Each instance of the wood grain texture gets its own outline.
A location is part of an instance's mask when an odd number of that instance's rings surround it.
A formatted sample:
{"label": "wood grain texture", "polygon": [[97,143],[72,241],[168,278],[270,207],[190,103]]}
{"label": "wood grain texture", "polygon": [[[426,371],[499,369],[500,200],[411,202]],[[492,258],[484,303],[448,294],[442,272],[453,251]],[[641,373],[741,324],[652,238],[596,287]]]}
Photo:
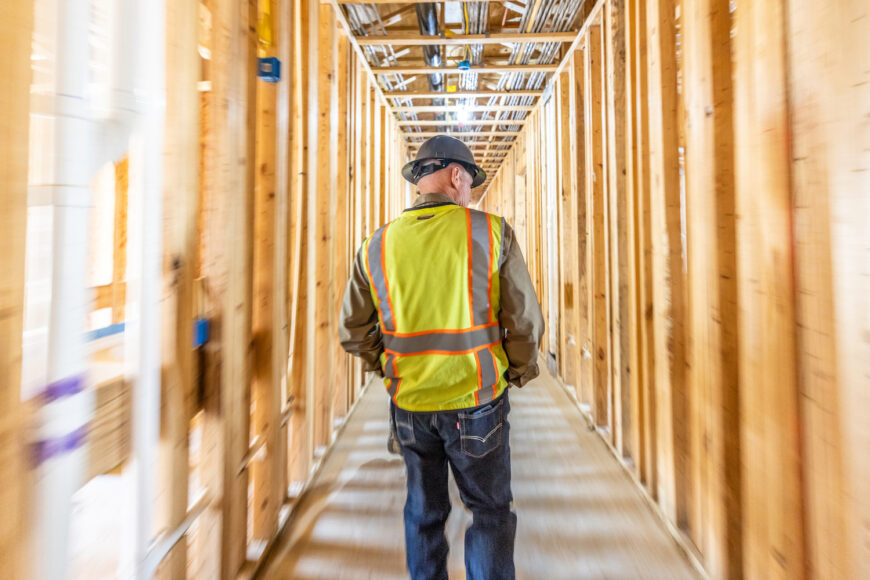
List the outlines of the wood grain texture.
{"label": "wood grain texture", "polygon": [[27,520],[29,516],[27,498],[28,481],[24,442],[27,418],[21,400],[22,337],[25,281],[25,229],[27,210],[29,103],[29,88],[31,80],[30,50],[34,6],[31,0],[13,0],[0,6],[0,49],[4,55],[0,67],[4,82],[0,91],[0,106],[4,112],[0,119],[0,179],[4,185],[4,192],[0,197],[0,248],[4,265],[0,273],[0,366],[3,370],[0,374],[0,458],[4,467],[0,472],[0,510],[4,514],[0,521],[0,566],[12,577],[26,577],[28,573]]}
{"label": "wood grain texture", "polygon": [[870,215],[868,174],[870,81],[870,16],[866,2],[842,2],[834,10],[810,2],[792,1],[785,3],[789,114],[791,143],[790,162],[794,223],[796,344],[800,395],[802,476],[804,483],[807,576],[821,578],[862,578],[870,576],[870,503],[864,490],[870,478],[868,412],[868,378],[870,374],[870,327],[866,316],[870,294],[866,266],[870,243],[866,217]]}
{"label": "wood grain texture", "polygon": [[649,119],[649,144],[650,220],[652,248],[652,262],[653,344],[655,363],[657,498],[668,517],[679,526],[685,526],[687,519],[687,455],[685,367],[684,272],[682,260],[681,213],[678,155],[677,75],[675,23],[675,4],[670,0],[647,2],[648,79],[647,112]]}
{"label": "wood grain texture", "polygon": [[805,564],[800,459],[797,373],[796,369],[792,203],[790,187],[790,163],[784,5],[783,1],[747,4],[736,13],[735,65],[736,213],[739,344],[738,351],[741,442],[743,469],[743,517],[744,575],[749,578],[803,578],[806,574]]}
{"label": "wood grain texture", "polygon": [[596,426],[605,427],[610,425],[609,389],[610,385],[610,351],[608,337],[608,270],[606,235],[605,175],[604,170],[604,104],[602,39],[601,25],[594,25],[589,28],[586,41],[586,114],[587,188],[586,197],[589,216],[587,223],[591,233],[590,239],[592,300],[590,313],[591,325],[592,387],[593,391],[592,412]]}
{"label": "wood grain texture", "polygon": [[[161,413],[159,484],[161,501],[156,522],[159,529],[172,530],[181,524],[187,514],[190,464],[189,441],[190,418],[196,405],[195,373],[196,367],[193,346],[194,282],[197,259],[197,219],[199,211],[200,119],[200,97],[196,89],[201,67],[197,50],[199,6],[197,2],[186,0],[167,5],[166,104],[164,139],[163,267]],[[158,571],[159,578],[179,578],[187,572],[187,543],[179,542],[169,553]],[[116,240],[120,223],[126,224],[126,190],[116,198]],[[120,249],[116,243],[113,288],[123,279],[126,266],[119,255]]]}
{"label": "wood grain texture", "polygon": [[685,50],[683,58],[683,101],[686,114],[686,214],[688,245],[687,281],[689,338],[687,348],[687,383],[690,387],[692,477],[699,489],[693,504],[692,535],[703,556],[706,569],[716,578],[742,578],[740,466],[737,354],[737,310],[735,249],[733,96],[732,92],[730,46],[731,25],[728,1],[703,0],[685,5],[683,32]]}

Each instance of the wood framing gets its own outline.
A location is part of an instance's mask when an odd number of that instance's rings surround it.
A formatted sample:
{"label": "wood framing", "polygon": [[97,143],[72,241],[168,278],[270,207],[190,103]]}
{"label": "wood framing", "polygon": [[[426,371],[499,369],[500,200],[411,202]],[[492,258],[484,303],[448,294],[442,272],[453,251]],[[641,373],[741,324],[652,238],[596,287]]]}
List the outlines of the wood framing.
{"label": "wood framing", "polygon": [[586,82],[586,148],[587,154],[586,165],[591,169],[587,172],[586,187],[586,201],[589,214],[587,224],[591,234],[590,240],[591,252],[594,257],[591,274],[592,299],[590,312],[591,322],[592,387],[593,391],[592,413],[597,426],[608,426],[609,406],[610,351],[608,337],[608,269],[606,243],[605,186],[603,137],[604,101],[602,78],[604,69],[603,63],[601,25],[593,25],[587,31],[585,56]]}
{"label": "wood framing", "polygon": [[355,37],[355,41],[361,46],[380,46],[384,45],[403,46],[451,45],[482,44],[496,44],[516,42],[574,42],[577,33],[568,32],[569,33],[495,33],[476,35],[428,36],[416,34],[406,34],[396,33],[381,37],[377,36],[361,36]]}
{"label": "wood framing", "polygon": [[[164,175],[163,288],[161,353],[162,363],[160,464],[158,487],[162,501],[156,518],[159,529],[170,531],[179,527],[187,516],[190,463],[189,442],[190,419],[197,404],[195,382],[196,362],[193,349],[194,289],[197,261],[197,222],[200,192],[200,96],[197,90],[200,68],[197,46],[199,4],[192,0],[183,0],[167,6],[166,19],[168,45],[166,65],[167,100],[166,105]],[[178,578],[187,574],[187,542],[178,542],[161,563],[157,576],[161,578]],[[116,206],[115,234],[117,239],[119,225],[126,220],[126,199],[123,208]],[[120,262],[116,244],[113,281],[121,277],[126,269]],[[115,186],[122,186],[119,179]]]}
{"label": "wood framing", "polygon": [[736,25],[741,32],[735,39],[735,140],[741,144],[736,150],[736,192],[737,286],[739,333],[738,355],[743,494],[744,574],[749,577],[802,578],[806,575],[804,546],[798,403],[798,378],[796,370],[793,236],[788,113],[784,2],[754,3],[737,12]]}
{"label": "wood framing", "polygon": [[801,429],[801,456],[807,577],[860,578],[870,576],[870,547],[866,522],[870,521],[870,500],[861,490],[870,476],[870,464],[863,450],[870,447],[870,433],[867,428],[868,391],[866,387],[870,369],[870,328],[866,316],[855,315],[867,311],[870,281],[858,265],[870,248],[868,192],[870,188],[867,155],[870,133],[866,118],[870,90],[865,56],[870,48],[870,37],[867,33],[868,8],[864,2],[848,1],[834,9],[803,1],[783,4],[787,50],[790,159],[795,267],[795,318]]}
{"label": "wood framing", "polygon": [[0,199],[0,247],[2,251],[4,266],[0,275],[0,365],[4,369],[0,376],[0,457],[4,466],[0,474],[0,509],[4,513],[0,526],[0,557],[6,574],[12,577],[29,577],[28,521],[30,514],[27,501],[29,485],[25,441],[28,424],[21,398],[21,372],[25,277],[25,229],[27,210],[29,108],[31,75],[31,38],[34,6],[31,0],[13,0],[0,7],[0,48],[5,56],[0,64],[0,72],[5,80],[0,91],[0,106],[4,112],[0,122],[0,174],[5,190]]}
{"label": "wood framing", "polygon": [[544,93],[539,90],[486,90],[482,91],[466,91],[444,92],[422,92],[400,91],[388,92],[384,93],[384,97],[388,99],[434,99],[453,98],[476,99],[496,97],[539,97]]}
{"label": "wood framing", "polygon": [[653,253],[653,334],[656,365],[655,383],[657,439],[657,498],[670,519],[682,526],[687,522],[687,462],[685,365],[684,272],[682,263],[681,212],[678,151],[677,76],[675,37],[674,6],[672,0],[650,1],[646,3],[649,77],[647,100],[649,120],[649,152],[651,218]]}
{"label": "wood framing", "polygon": [[443,74],[450,75],[466,73],[491,74],[499,74],[515,72],[518,73],[531,73],[535,72],[550,73],[555,73],[559,65],[485,65],[473,66],[466,70],[461,70],[458,68],[450,68],[427,66],[400,66],[389,67],[372,67],[372,72],[376,75],[399,74],[405,75],[424,74]]}
{"label": "wood framing", "polygon": [[477,119],[473,120],[462,121],[454,120],[427,120],[405,121],[398,121],[396,126],[403,127],[420,127],[443,126],[484,126],[491,125],[496,126],[500,125],[509,126],[523,126],[527,120],[523,119],[510,120],[508,119],[490,119],[484,120]]}

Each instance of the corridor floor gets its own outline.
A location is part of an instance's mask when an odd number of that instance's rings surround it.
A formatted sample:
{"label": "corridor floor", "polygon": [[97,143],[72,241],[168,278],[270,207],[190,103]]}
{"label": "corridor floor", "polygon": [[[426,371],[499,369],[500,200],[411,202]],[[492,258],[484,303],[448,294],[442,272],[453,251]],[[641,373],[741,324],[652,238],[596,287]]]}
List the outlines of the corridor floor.
{"label": "corridor floor", "polygon": [[[515,561],[519,580],[646,579],[674,580],[699,576],[597,434],[589,431],[577,408],[557,382],[543,370],[542,376],[521,390],[511,389],[511,436],[515,506],[518,516]],[[265,566],[261,579],[325,580],[352,579],[400,580],[406,578],[402,521],[404,494],[403,460],[386,452],[388,397],[377,383],[365,392],[344,431]],[[454,507],[447,525],[447,536],[451,549],[448,566],[451,580],[465,579],[463,560],[463,536],[470,517],[459,501],[455,486],[451,479],[451,496]]]}

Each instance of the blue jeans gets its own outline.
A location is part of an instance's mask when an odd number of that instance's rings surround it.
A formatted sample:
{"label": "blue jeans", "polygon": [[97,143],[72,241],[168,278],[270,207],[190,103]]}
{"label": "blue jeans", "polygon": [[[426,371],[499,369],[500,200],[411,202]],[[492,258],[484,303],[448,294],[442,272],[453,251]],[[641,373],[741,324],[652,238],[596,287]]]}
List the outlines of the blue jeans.
{"label": "blue jeans", "polygon": [[407,497],[404,514],[407,567],[413,580],[448,580],[446,564],[448,549],[444,528],[451,508],[448,493],[448,463],[453,473],[463,503],[472,512],[473,520],[465,535],[465,567],[468,580],[513,580],[515,576],[513,559],[516,517],[511,508],[512,496],[510,485],[511,476],[508,415],[510,408],[506,390],[503,395],[488,404],[462,410],[431,412],[409,412],[390,405],[407,471]]}

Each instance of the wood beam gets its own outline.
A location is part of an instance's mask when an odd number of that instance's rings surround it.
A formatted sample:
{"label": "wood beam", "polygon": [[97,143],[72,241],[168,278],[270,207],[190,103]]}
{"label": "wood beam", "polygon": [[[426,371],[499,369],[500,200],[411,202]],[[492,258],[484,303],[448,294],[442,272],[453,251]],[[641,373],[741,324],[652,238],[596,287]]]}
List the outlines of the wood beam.
{"label": "wood beam", "polygon": [[496,137],[513,136],[518,135],[521,131],[500,131],[460,132],[445,132],[432,131],[428,132],[402,133],[403,136],[408,137],[432,137],[440,135],[446,135],[459,138],[460,137]]}
{"label": "wood beam", "polygon": [[653,342],[655,366],[657,498],[669,520],[676,522],[685,521],[688,497],[686,470],[687,455],[685,361],[685,281],[682,258],[680,179],[678,151],[679,143],[676,38],[674,17],[675,0],[647,0],[646,5],[649,48],[647,61],[649,74],[648,83],[650,204],[653,249],[652,264],[653,288]]}
{"label": "wood beam", "polygon": [[587,206],[590,213],[589,227],[592,233],[590,241],[594,260],[590,265],[592,290],[591,317],[591,352],[594,360],[592,369],[593,387],[592,412],[596,427],[608,425],[608,408],[609,348],[607,337],[607,287],[608,273],[606,257],[605,186],[603,149],[605,144],[603,126],[602,38],[600,25],[594,25],[588,29],[585,55],[586,89],[586,146],[587,156],[586,165],[589,169],[586,181]]}
{"label": "wood beam", "polygon": [[784,3],[783,19],[787,27],[784,45],[788,47],[788,155],[791,167],[793,248],[795,253],[796,338],[800,392],[800,432],[808,576],[819,578],[870,578],[870,548],[867,524],[870,520],[870,498],[864,491],[870,478],[868,411],[870,407],[870,319],[866,316],[870,282],[865,265],[870,251],[870,230],[866,227],[870,210],[870,176],[867,153],[870,148],[870,124],[866,123],[870,91],[866,58],[843,58],[839,55],[870,55],[867,2],[851,0],[837,4],[836,10],[806,1]]}
{"label": "wood beam", "polygon": [[626,173],[625,62],[625,0],[609,0],[605,6],[603,32],[605,47],[605,65],[607,73],[606,110],[606,123],[609,137],[607,141],[607,161],[609,238],[611,269],[611,318],[612,434],[617,453],[623,457],[633,456],[630,447],[630,392],[629,329],[627,225]]}
{"label": "wood beam", "polygon": [[385,98],[412,99],[456,98],[467,98],[471,99],[497,97],[540,97],[544,92],[540,90],[517,90],[515,91],[506,90],[502,91],[462,91],[450,93],[446,92],[424,92],[396,91],[383,93]]}
{"label": "wood beam", "polygon": [[[457,107],[431,106],[401,106],[391,108],[392,112],[397,113],[458,113],[464,109]],[[486,106],[474,107],[473,112],[528,112],[535,109],[535,105],[525,106],[509,106],[495,105],[493,106]]]}
{"label": "wood beam", "polygon": [[[790,108],[790,97],[804,96],[803,91],[790,92],[790,72],[787,68],[786,1],[770,1],[741,5],[733,22],[739,32],[734,38],[733,62],[735,161],[735,222],[738,319],[738,372],[742,486],[744,563],[742,573],[745,578],[797,578],[816,577],[807,566],[805,551],[801,441],[799,399],[801,386],[797,372],[795,298],[795,245],[809,230],[795,228],[790,163],[807,162],[807,171],[822,182],[830,169],[813,157],[805,150],[794,151],[795,136],[788,122],[791,114],[810,112],[813,127],[826,125],[823,75],[813,74],[811,101],[794,103],[807,109]],[[816,49],[808,60],[830,58]],[[823,195],[821,188],[813,184],[811,197]],[[833,60],[824,63],[825,71],[837,65]],[[846,26],[833,28],[839,36]],[[808,23],[810,32],[819,18]],[[860,115],[866,119],[866,104]],[[862,76],[866,84],[866,64]],[[837,89],[846,92],[846,84]],[[831,440],[829,449],[838,444]],[[836,41],[832,34],[826,41]],[[849,165],[856,172],[859,165]]]}
{"label": "wood beam", "polygon": [[3,468],[0,472],[0,549],[0,557],[5,575],[11,578],[31,577],[27,545],[30,508],[27,503],[30,471],[26,451],[27,423],[21,398],[21,371],[25,276],[25,259],[27,204],[29,105],[29,90],[31,79],[30,49],[34,7],[32,0],[6,0],[0,10],[0,50],[4,56],[0,64],[0,74],[4,80],[0,90],[0,106],[5,113],[0,119],[0,175],[4,188],[0,201],[0,248],[3,258],[3,267],[0,271],[0,369],[0,452]]}
{"label": "wood beam", "polygon": [[466,121],[448,120],[444,121],[434,120],[398,121],[398,126],[401,127],[451,126],[475,126],[498,125],[522,126],[527,122],[523,119],[519,120],[491,119],[486,120],[472,120]]}
{"label": "wood beam", "polygon": [[458,68],[448,68],[428,66],[416,66],[372,67],[373,74],[378,75],[400,74],[404,75],[423,74],[440,74],[455,75],[465,73],[492,74],[500,74],[516,72],[519,73],[532,73],[536,72],[549,73],[554,73],[558,68],[558,64],[552,65],[484,65],[471,67],[465,71]]}
{"label": "wood beam", "polygon": [[427,46],[432,45],[461,46],[469,44],[491,44],[541,42],[573,42],[577,36],[577,32],[563,32],[561,33],[499,33],[468,35],[438,36],[426,36],[415,34],[389,34],[385,36],[354,36],[356,42],[361,46],[381,46],[385,45],[400,46]]}
{"label": "wood beam", "polygon": [[[195,404],[195,362],[193,346],[194,293],[197,259],[197,218],[199,213],[200,121],[200,96],[197,89],[201,66],[197,48],[199,5],[198,0],[181,0],[166,4],[167,47],[164,178],[164,194],[162,340],[161,433],[159,451],[159,496],[157,526],[170,531],[181,525],[187,515],[190,464],[189,445],[190,418]],[[157,570],[156,578],[185,578],[188,562],[186,541],[174,545]],[[117,281],[123,278],[126,267],[118,260],[113,269],[113,293],[117,295]],[[117,213],[123,211],[125,215],[115,220],[116,231],[126,220],[126,199],[122,199],[119,191]],[[119,258],[120,248],[115,246],[115,259]],[[113,307],[113,323],[124,319],[115,320],[116,311]]]}
{"label": "wood beam", "polygon": [[253,138],[256,71],[256,4],[217,0],[211,4],[213,31],[211,51],[211,85],[206,112],[203,183],[201,267],[208,298],[205,315],[211,319],[213,331],[206,349],[203,442],[203,477],[211,493],[211,506],[199,517],[203,532],[199,554],[207,571],[198,572],[198,577],[217,577],[211,567],[220,565],[220,578],[236,578],[246,560],[247,536],[248,470],[238,471],[249,449],[250,412],[251,277],[254,146]]}
{"label": "wood beam", "polygon": [[[286,238],[286,209],[280,210],[286,204],[286,181],[278,167],[287,162],[286,155],[281,156],[282,133],[278,126],[278,120],[286,116],[288,95],[281,84],[261,82],[257,85],[256,154],[256,177],[255,184],[253,280],[254,293],[253,310],[253,431],[265,444],[265,456],[249,465],[253,485],[253,540],[267,542],[278,532],[279,514],[285,495],[283,480],[283,447],[280,434],[281,410],[281,385],[286,363],[286,348],[281,347],[286,310],[279,307],[286,302],[283,289],[287,263],[279,249]],[[262,15],[271,19],[272,43],[261,48],[265,56],[276,57],[285,32],[280,16],[279,0],[270,0],[269,16]]]}
{"label": "wood beam", "polygon": [[[731,25],[728,0],[700,0],[684,4],[683,52],[683,107],[690,122],[686,126],[685,182],[686,192],[686,233],[691,248],[687,255],[688,336],[687,355],[687,384],[691,387],[690,418],[692,481],[697,487],[689,519],[694,542],[703,553],[706,570],[715,578],[738,578],[742,573],[741,502],[737,342],[738,333],[735,221],[734,154]],[[843,574],[835,574],[830,577],[850,577]]]}

